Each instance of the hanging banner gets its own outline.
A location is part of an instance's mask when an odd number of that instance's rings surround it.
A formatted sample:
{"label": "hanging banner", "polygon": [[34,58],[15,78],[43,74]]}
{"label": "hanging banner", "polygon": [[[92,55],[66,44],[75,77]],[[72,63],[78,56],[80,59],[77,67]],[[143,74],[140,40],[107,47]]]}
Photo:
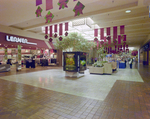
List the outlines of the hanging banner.
{"label": "hanging banner", "polygon": [[125,32],[124,27],[126,26],[123,25],[121,26],[120,27],[120,34],[125,34],[125,33],[124,30]]}
{"label": "hanging banner", "polygon": [[46,0],[46,11],[52,9],[53,9],[53,0]]}
{"label": "hanging banner", "polygon": [[110,33],[111,28],[109,26],[107,29],[107,36],[111,35],[111,31]]}
{"label": "hanging banner", "polygon": [[44,23],[48,23],[52,22],[52,20],[54,17],[54,15],[49,11],[45,17],[46,22]]}
{"label": "hanging banner", "polygon": [[36,6],[37,6],[42,4],[42,0],[36,0]]}
{"label": "hanging banner", "polygon": [[121,44],[121,35],[118,35],[118,44]]}
{"label": "hanging banner", "polygon": [[114,27],[113,28],[113,40],[117,39],[117,26],[116,26]]}
{"label": "hanging banner", "polygon": [[85,7],[82,3],[78,1],[78,2],[74,8],[73,10],[75,13],[74,17],[75,16],[80,16],[78,15],[83,14],[83,12],[82,12]]}
{"label": "hanging banner", "polygon": [[98,37],[98,29],[94,29],[94,37]]}
{"label": "hanging banner", "polygon": [[100,28],[100,39],[103,40],[104,38],[104,28]]}
{"label": "hanging banner", "polygon": [[128,49],[128,45],[126,45],[127,50]]}
{"label": "hanging banner", "polygon": [[50,35],[48,36],[52,37],[54,35],[52,34],[53,28],[52,30],[53,27],[51,25],[49,31],[50,29]]}
{"label": "hanging banner", "polygon": [[68,32],[66,31],[68,31],[68,27],[69,23],[67,21],[65,24],[65,32],[66,30],[65,36],[68,36]]}
{"label": "hanging banner", "polygon": [[123,41],[126,41],[126,35],[123,35]]}
{"label": "hanging banner", "polygon": [[57,24],[55,24],[54,27],[54,32],[57,32]]}
{"label": "hanging banner", "polygon": [[61,22],[59,25],[59,35],[60,37],[63,33],[63,29],[62,28],[63,24]]}
{"label": "hanging banner", "polygon": [[46,26],[45,29],[45,35],[48,34],[48,26]]}
{"label": "hanging banner", "polygon": [[43,10],[42,9],[39,5],[35,13],[36,14],[36,18],[37,17],[43,16],[41,14]]}
{"label": "hanging banner", "polygon": [[64,7],[68,8],[67,3],[70,1],[68,0],[59,0],[58,4],[59,6],[59,10],[62,9],[66,8]]}

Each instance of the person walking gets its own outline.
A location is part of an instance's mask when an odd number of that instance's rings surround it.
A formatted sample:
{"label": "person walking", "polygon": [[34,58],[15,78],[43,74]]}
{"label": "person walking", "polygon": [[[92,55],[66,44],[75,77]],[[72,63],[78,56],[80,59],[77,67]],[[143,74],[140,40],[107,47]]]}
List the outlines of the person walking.
{"label": "person walking", "polygon": [[133,59],[131,57],[129,61],[130,69],[132,69]]}

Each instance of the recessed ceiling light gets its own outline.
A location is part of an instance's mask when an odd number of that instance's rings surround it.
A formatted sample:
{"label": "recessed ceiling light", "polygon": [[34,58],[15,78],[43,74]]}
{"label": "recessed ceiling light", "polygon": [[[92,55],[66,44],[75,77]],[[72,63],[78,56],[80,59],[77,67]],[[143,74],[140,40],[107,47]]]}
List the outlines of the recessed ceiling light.
{"label": "recessed ceiling light", "polygon": [[124,12],[129,13],[131,12],[131,10],[127,10]]}

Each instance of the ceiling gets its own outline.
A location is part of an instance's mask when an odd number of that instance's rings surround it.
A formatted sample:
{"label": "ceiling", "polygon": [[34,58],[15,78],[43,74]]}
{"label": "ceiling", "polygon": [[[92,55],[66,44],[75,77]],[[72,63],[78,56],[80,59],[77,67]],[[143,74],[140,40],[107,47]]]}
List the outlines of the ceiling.
{"label": "ceiling", "polygon": [[[142,45],[145,41],[150,33],[150,25],[149,10],[150,0],[78,0],[85,5],[85,7],[83,11],[83,15],[81,14],[80,16],[74,17],[74,12],[72,11],[74,7],[77,3],[77,1],[73,2],[73,0],[69,0],[68,4],[68,8],[63,9],[59,10],[59,6],[57,4],[59,0],[53,0],[53,8],[54,9],[50,10],[54,15],[53,21],[49,24],[45,24],[45,20],[44,18],[48,11],[45,10],[46,3],[44,2],[47,0],[43,0],[43,4],[39,6],[43,9],[42,16],[43,17],[36,17],[35,12],[37,8],[38,7],[34,5],[36,0],[0,0],[0,24],[3,25],[16,28],[19,29],[32,32],[43,35],[44,38],[44,33],[42,33],[42,27],[46,26],[47,25],[54,24],[67,21],[71,21],[79,19],[84,18],[90,17],[94,22],[93,25],[97,25],[102,28],[124,25],[125,25],[125,33],[127,36],[127,43],[128,43],[130,47],[138,47]],[[126,10],[131,10],[131,12],[129,13],[125,13]]]}

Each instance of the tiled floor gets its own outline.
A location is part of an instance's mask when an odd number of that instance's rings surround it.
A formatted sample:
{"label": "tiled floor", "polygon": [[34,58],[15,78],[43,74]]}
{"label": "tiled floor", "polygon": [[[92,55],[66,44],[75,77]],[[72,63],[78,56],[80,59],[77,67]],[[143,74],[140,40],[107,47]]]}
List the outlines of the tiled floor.
{"label": "tiled floor", "polygon": [[140,66],[139,70],[135,69],[120,69],[112,75],[90,75],[87,71],[85,76],[78,79],[68,79],[64,78],[64,73],[61,68],[50,69],[43,67],[44,71],[38,71],[41,69],[36,69],[31,71],[28,69],[29,74],[26,71],[18,72],[16,76],[15,73],[1,73],[0,82],[0,119],[66,119],[128,119],[150,119],[150,84],[149,86],[150,67],[146,67]]}

